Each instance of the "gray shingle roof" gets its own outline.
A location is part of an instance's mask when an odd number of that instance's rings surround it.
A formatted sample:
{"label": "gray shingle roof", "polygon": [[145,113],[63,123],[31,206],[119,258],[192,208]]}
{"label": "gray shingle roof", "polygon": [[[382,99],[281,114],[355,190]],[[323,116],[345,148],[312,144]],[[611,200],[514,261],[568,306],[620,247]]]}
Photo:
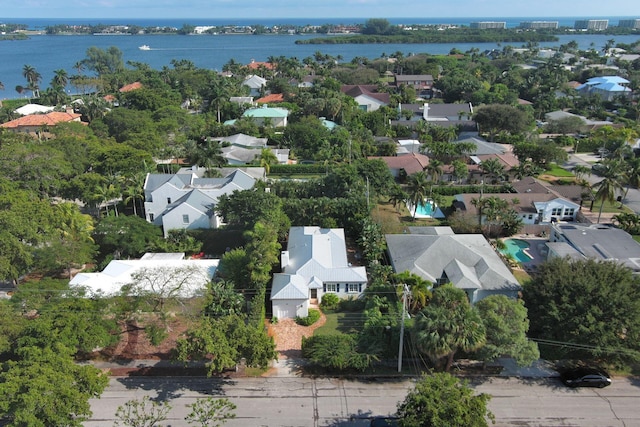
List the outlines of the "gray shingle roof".
{"label": "gray shingle roof", "polygon": [[437,235],[415,234],[395,234],[386,236],[388,250],[393,268],[397,272],[409,271],[422,277],[434,283],[446,273],[449,280],[457,287],[463,289],[506,290],[518,290],[520,286],[514,276],[482,235],[476,234],[452,234]]}

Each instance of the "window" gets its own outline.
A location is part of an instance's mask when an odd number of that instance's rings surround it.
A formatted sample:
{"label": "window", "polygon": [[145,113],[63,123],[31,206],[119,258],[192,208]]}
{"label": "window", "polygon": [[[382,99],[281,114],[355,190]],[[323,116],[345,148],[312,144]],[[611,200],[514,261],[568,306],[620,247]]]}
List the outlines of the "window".
{"label": "window", "polygon": [[351,293],[356,293],[360,292],[360,284],[356,283],[349,283],[348,286],[348,292]]}
{"label": "window", "polygon": [[528,217],[529,220],[532,220],[533,219],[533,215],[531,214],[529,214]]}
{"label": "window", "polygon": [[561,207],[557,208],[553,208],[552,211],[552,216],[561,216],[563,208]]}
{"label": "window", "polygon": [[171,198],[169,197],[167,197],[167,204],[171,204]]}
{"label": "window", "polygon": [[149,213],[149,221],[152,222],[154,221],[154,215],[153,213]]}
{"label": "window", "polygon": [[575,209],[573,208],[566,208],[564,212],[564,216],[569,216],[573,217],[575,213]]}
{"label": "window", "polygon": [[324,286],[326,286],[326,292],[337,292],[337,284],[333,283],[328,283]]}
{"label": "window", "polygon": [[182,216],[182,222],[186,224],[190,223],[189,222],[189,215],[185,215],[187,214],[183,215]]}

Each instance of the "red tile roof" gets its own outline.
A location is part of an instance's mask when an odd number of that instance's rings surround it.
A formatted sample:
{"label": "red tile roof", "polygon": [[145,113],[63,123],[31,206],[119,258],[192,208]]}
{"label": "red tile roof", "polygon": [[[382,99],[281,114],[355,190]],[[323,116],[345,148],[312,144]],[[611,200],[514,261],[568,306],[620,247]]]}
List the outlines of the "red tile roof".
{"label": "red tile roof", "polygon": [[128,84],[120,88],[119,91],[125,93],[123,92],[127,92],[139,89],[143,87],[142,83],[138,82],[133,82],[135,83]]}
{"label": "red tile roof", "polygon": [[276,65],[269,62],[257,62],[253,60],[250,63],[246,65],[248,68],[253,70],[258,69],[262,66],[266,68],[267,69],[272,70],[276,68]]}
{"label": "red tile roof", "polygon": [[282,94],[271,94],[264,97],[258,99],[254,102],[261,104],[274,103],[279,103],[284,102],[284,95]]}
{"label": "red tile roof", "polygon": [[24,116],[0,125],[0,127],[11,129],[22,127],[53,126],[59,123],[77,121],[81,116],[81,114],[62,112],[52,112],[47,114],[36,114]]}

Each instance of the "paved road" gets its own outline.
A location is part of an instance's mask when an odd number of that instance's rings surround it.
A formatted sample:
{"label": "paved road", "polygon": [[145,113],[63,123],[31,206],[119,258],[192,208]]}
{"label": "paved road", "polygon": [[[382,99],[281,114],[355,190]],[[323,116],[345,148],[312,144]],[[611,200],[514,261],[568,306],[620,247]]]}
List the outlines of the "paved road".
{"label": "paved road", "polygon": [[[225,426],[314,427],[321,426],[344,427],[366,427],[372,416],[389,414],[395,411],[397,402],[402,400],[413,384],[411,380],[363,381],[282,377],[262,378],[245,378],[233,380],[218,380],[202,378],[161,378],[111,378],[109,386],[101,398],[92,401],[93,419],[83,425],[90,427],[112,427],[116,407],[131,399],[140,399],[146,394],[155,399],[171,401],[172,409],[164,425],[175,427],[185,426],[186,405],[198,398],[209,396],[225,396],[238,405],[237,418],[228,422]],[[487,377],[472,381],[472,385],[477,391],[492,394],[490,408],[496,416],[496,427],[517,426],[579,426],[583,427],[610,426],[640,426],[640,379],[614,379],[614,384],[606,389],[567,389],[555,378],[520,379],[515,378]]]}
{"label": "paved road", "polygon": [[[576,155],[570,153],[568,161],[562,166],[571,171],[576,165],[581,165],[591,167],[594,162],[598,160],[598,156],[587,154],[580,154]],[[623,201],[624,205],[636,213],[640,214],[640,190],[634,188],[630,188],[625,199]],[[601,181],[602,178],[596,175],[588,175],[584,178],[592,184],[596,184]]]}

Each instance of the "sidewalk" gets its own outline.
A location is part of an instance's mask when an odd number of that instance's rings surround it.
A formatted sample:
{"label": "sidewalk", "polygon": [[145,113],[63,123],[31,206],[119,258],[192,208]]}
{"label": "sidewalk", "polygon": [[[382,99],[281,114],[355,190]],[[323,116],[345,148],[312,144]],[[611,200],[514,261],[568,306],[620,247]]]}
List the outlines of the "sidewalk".
{"label": "sidewalk", "polygon": [[548,361],[540,359],[536,361],[529,367],[519,367],[513,358],[501,358],[494,362],[503,368],[499,376],[504,377],[535,378],[541,378],[558,377],[559,373],[553,368],[553,364]]}

